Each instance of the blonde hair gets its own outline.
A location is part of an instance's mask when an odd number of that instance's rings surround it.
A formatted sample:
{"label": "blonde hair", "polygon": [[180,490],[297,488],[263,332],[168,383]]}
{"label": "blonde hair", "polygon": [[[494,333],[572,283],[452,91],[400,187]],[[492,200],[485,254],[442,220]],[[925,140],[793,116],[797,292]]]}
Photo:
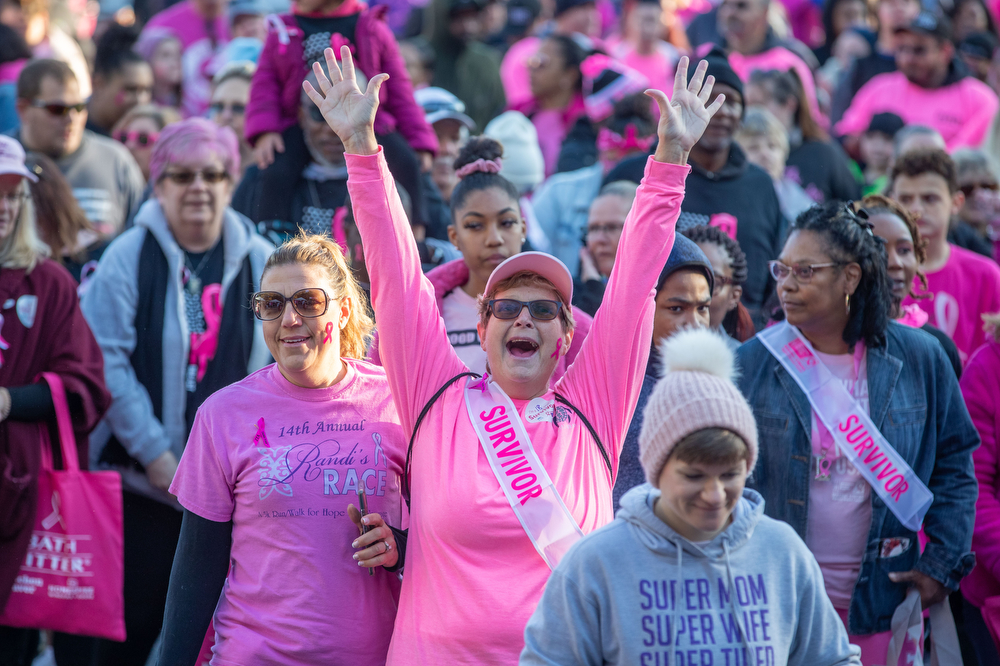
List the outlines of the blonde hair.
{"label": "blonde hair", "polygon": [[[481,295],[477,298],[481,323],[485,329],[489,316],[489,302],[497,293],[511,289],[522,287],[537,287],[552,290],[561,302],[562,298],[554,284],[546,278],[534,272],[525,270],[520,271],[497,283],[491,293]],[[560,309],[560,319],[564,326],[564,331],[572,331],[576,328],[571,303],[563,303]]]}
{"label": "blonde hair", "polygon": [[346,325],[340,332],[340,346],[341,356],[357,359],[364,359],[374,328],[374,323],[368,312],[367,300],[357,282],[340,246],[329,237],[300,231],[298,235],[286,241],[272,253],[265,264],[261,279],[270,269],[278,266],[299,264],[320,266],[326,270],[330,282],[335,292],[331,300],[340,300],[347,296],[352,302],[351,315]]}
{"label": "blonde hair", "polygon": [[112,131],[112,135],[117,132],[122,130],[138,118],[147,118],[156,123],[161,131],[167,126],[182,120],[180,114],[173,108],[159,105],[151,102],[150,104],[138,105],[127,111],[115,125]]}
{"label": "blonde hair", "polygon": [[27,179],[23,177],[16,191],[21,195],[20,211],[14,222],[12,231],[0,244],[0,268],[26,269],[29,274],[40,260],[50,255],[50,248],[37,236],[34,205],[31,198]]}
{"label": "blonde hair", "polygon": [[995,340],[1000,341],[1000,312],[996,313],[985,314],[981,315],[984,323],[984,331]]}
{"label": "blonde hair", "polygon": [[752,106],[747,108],[739,129],[735,132],[735,137],[738,143],[750,138],[764,137],[770,140],[778,146],[787,160],[790,150],[788,135],[786,129],[776,117],[766,108],[757,106]]}

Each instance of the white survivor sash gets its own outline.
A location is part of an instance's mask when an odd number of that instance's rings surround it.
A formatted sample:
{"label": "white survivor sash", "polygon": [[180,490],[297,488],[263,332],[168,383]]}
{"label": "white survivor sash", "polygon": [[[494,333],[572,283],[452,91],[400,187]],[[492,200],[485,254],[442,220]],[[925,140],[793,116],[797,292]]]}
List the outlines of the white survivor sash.
{"label": "white survivor sash", "polygon": [[839,450],[855,467],[881,499],[905,527],[913,531],[919,531],[926,512],[933,502],[933,495],[875,426],[866,412],[816,355],[810,344],[796,328],[784,322],[758,333],[757,337],[793,378],[806,395],[819,419],[831,434]]}
{"label": "white survivor sash", "polygon": [[490,465],[514,512],[537,551],[549,567],[553,570],[571,546],[585,535],[569,511],[536,454],[519,415],[511,400],[500,387],[487,376],[479,380],[470,377],[465,387],[465,400],[468,413]]}

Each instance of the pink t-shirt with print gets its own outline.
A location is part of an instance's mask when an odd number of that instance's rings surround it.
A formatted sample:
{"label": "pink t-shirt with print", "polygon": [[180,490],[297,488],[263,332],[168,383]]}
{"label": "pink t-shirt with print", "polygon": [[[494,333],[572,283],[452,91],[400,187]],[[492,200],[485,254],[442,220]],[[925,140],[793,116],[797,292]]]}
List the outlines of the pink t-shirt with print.
{"label": "pink t-shirt with print", "polygon": [[[872,515],[870,486],[846,457],[840,454],[831,434],[812,412],[811,442],[813,459],[811,465],[806,542],[821,568],[827,593],[835,608],[848,609],[867,543]],[[854,354],[833,355],[817,352],[818,357],[867,412],[869,408],[866,356],[862,350],[858,359]],[[821,480],[816,479],[817,460],[824,457],[824,451],[828,460],[832,460],[829,469],[829,479]]]}
{"label": "pink t-shirt with print", "polygon": [[[972,353],[986,341],[981,315],[1000,311],[1000,267],[993,261],[978,254],[955,245],[949,245],[950,255],[947,262],[940,270],[926,274],[931,298],[919,300],[908,297],[904,305],[915,303],[928,314],[932,325],[944,332],[954,341],[964,366]],[[915,278],[914,289],[918,294],[923,288]]]}
{"label": "pink t-shirt with print", "polygon": [[187,510],[211,521],[233,521],[231,569],[214,617],[216,636],[212,666],[275,663],[299,666],[339,663],[374,666],[384,664],[393,628],[399,591],[398,576],[378,568],[372,577],[353,560],[351,543],[359,533],[346,514],[348,504],[358,505],[358,489],[363,484],[369,497],[369,511],[380,513],[392,526],[401,527],[402,502],[399,490],[406,443],[382,367],[346,358],[347,374],[337,385],[323,389],[306,389],[290,384],[273,364],[212,395],[198,411],[190,437],[170,490]]}

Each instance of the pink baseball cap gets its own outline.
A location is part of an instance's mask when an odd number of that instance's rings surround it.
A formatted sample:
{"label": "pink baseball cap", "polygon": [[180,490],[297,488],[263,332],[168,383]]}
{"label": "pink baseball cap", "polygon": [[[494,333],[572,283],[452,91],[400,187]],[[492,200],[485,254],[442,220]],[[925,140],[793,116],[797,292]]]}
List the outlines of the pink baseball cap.
{"label": "pink baseball cap", "polygon": [[495,268],[489,278],[483,294],[488,296],[499,282],[521,271],[529,271],[537,274],[552,282],[560,296],[565,307],[570,307],[573,294],[573,279],[566,265],[555,257],[544,252],[530,251],[515,255],[505,260]]}
{"label": "pink baseball cap", "polygon": [[37,176],[28,169],[25,164],[25,151],[19,142],[11,137],[0,135],[0,175],[15,174],[25,177],[34,182],[38,181]]}

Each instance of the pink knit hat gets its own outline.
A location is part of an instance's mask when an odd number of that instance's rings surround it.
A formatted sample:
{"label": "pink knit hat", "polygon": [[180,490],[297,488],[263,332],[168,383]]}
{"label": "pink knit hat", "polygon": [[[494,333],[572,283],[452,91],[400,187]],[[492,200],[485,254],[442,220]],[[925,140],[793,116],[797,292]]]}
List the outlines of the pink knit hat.
{"label": "pink knit hat", "polygon": [[707,329],[688,329],[675,334],[659,345],[664,375],[654,388],[646,406],[639,440],[640,460],[648,481],[655,486],[670,454],[676,445],[688,435],[707,428],[723,428],[740,436],[749,448],[749,470],[753,470],[758,456],[758,440],[756,424],[751,408],[733,381],[736,375],[734,355],[724,337]]}

